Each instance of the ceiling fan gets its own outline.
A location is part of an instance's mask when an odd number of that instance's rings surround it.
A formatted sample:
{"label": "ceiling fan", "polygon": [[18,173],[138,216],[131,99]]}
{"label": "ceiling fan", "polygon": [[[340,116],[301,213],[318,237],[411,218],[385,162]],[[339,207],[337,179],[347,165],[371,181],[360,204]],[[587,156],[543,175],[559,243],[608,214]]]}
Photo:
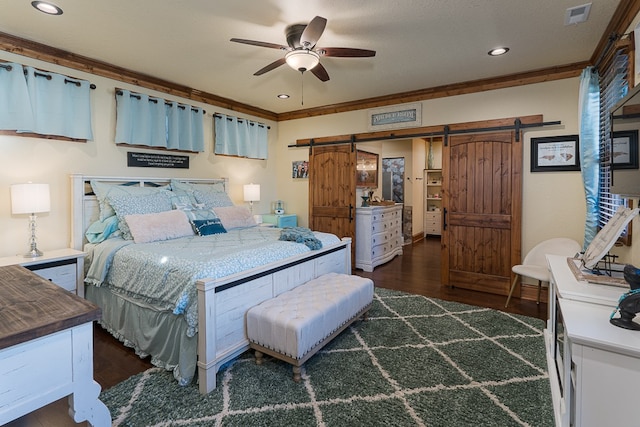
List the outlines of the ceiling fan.
{"label": "ceiling fan", "polygon": [[308,24],[296,24],[288,26],[285,31],[288,46],[266,42],[234,38],[229,41],[257,46],[283,50],[287,52],[285,56],[258,70],[254,75],[259,76],[286,63],[292,68],[301,72],[310,71],[319,79],[324,82],[329,80],[328,72],[320,63],[320,57],[324,56],[333,57],[373,57],[377,53],[373,50],[333,47],[320,48],[315,45],[323,33],[327,22],[325,18],[316,15]]}

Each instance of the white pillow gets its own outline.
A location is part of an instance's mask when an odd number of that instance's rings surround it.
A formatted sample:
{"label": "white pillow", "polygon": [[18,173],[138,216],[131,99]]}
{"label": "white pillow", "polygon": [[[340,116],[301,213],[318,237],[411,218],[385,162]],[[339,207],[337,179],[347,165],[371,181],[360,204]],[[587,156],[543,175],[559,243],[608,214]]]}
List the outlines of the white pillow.
{"label": "white pillow", "polygon": [[224,228],[228,230],[235,228],[242,228],[253,227],[257,225],[251,213],[247,207],[243,206],[229,206],[227,207],[214,207],[213,210],[220,220]]}
{"label": "white pillow", "polygon": [[194,235],[193,229],[185,213],[180,210],[173,210],[156,213],[126,215],[125,220],[135,243],[144,243],[165,240]]}

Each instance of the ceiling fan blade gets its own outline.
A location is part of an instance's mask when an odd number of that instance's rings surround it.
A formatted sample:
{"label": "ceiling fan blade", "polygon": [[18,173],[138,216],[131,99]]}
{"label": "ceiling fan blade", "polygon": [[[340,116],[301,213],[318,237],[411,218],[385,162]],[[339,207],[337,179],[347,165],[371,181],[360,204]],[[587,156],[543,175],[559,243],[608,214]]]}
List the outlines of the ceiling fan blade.
{"label": "ceiling fan blade", "polygon": [[331,57],[372,57],[376,55],[376,51],[363,49],[349,48],[327,47],[329,48],[320,48],[315,51],[320,55]]}
{"label": "ceiling fan blade", "polygon": [[324,67],[320,63],[310,70],[318,79],[324,82],[330,80],[328,73]]}
{"label": "ceiling fan blade", "polygon": [[258,41],[250,40],[235,38],[231,38],[230,41],[233,42],[263,47],[276,49],[287,50],[288,48],[289,47],[273,43]]}
{"label": "ceiling fan blade", "polygon": [[254,76],[258,76],[263,74],[276,68],[282,65],[286,62],[285,58],[281,58],[266,66],[254,73]]}
{"label": "ceiling fan blade", "polygon": [[302,33],[300,39],[300,43],[304,48],[308,49],[312,49],[316,44],[324,31],[327,21],[324,17],[316,16],[311,20]]}

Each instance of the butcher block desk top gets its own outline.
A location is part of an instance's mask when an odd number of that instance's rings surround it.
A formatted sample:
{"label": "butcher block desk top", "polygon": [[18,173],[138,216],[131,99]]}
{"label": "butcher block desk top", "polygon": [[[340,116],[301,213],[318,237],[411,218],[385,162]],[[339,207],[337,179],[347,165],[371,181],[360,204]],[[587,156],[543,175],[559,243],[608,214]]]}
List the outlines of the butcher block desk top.
{"label": "butcher block desk top", "polygon": [[23,267],[18,265],[0,267],[0,350],[5,348],[99,319],[101,315],[100,308],[92,303],[77,296],[42,278]]}

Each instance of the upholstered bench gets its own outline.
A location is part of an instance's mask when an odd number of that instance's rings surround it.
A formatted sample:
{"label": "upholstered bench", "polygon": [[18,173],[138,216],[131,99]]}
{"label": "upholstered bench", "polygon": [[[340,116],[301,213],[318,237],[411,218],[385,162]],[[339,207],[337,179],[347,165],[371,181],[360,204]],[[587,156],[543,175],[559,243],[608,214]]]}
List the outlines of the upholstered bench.
{"label": "upholstered bench", "polygon": [[264,353],[293,365],[294,380],[299,382],[302,365],[327,343],[361,316],[365,317],[373,299],[374,285],[370,279],[348,274],[328,273],[266,301],[248,310],[247,315],[247,334],[251,349],[255,350],[256,363],[261,364]]}

